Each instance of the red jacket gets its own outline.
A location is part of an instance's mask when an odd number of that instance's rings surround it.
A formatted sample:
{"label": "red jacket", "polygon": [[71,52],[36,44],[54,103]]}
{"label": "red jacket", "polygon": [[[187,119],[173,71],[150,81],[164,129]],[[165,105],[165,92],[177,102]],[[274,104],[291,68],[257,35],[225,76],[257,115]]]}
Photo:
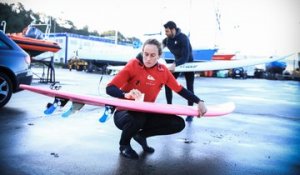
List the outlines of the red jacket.
{"label": "red jacket", "polygon": [[108,85],[115,85],[123,91],[128,92],[133,89],[137,89],[145,94],[144,101],[151,102],[155,101],[162,87],[166,85],[174,91],[177,92],[181,91],[183,87],[178,83],[172,74],[165,65],[159,63],[151,68],[147,68],[137,59],[131,59],[126,65],[113,79]]}

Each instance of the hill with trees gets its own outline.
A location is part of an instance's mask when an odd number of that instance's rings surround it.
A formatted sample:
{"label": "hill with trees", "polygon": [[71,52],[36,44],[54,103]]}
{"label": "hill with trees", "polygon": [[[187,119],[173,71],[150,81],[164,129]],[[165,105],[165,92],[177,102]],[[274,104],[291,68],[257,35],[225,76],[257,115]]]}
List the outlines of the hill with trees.
{"label": "hill with trees", "polygon": [[[2,25],[0,29],[2,29],[3,25],[2,21],[6,21],[6,25],[5,32],[8,33],[17,33],[22,32],[22,30],[32,23],[40,24],[38,23],[48,24],[51,19],[51,24],[50,33],[71,33],[88,36],[110,37],[111,38],[115,36],[115,30],[106,31],[100,34],[96,30],[92,31],[89,31],[89,27],[87,25],[80,29],[77,28],[72,21],[68,20],[63,20],[55,18],[46,14],[36,13],[31,10],[26,10],[22,3],[17,3],[9,4],[0,2],[0,21]],[[118,41],[126,42],[131,43],[136,42],[141,42],[139,38],[133,37],[126,38],[122,33],[118,32]],[[46,29],[42,29],[43,32]]]}

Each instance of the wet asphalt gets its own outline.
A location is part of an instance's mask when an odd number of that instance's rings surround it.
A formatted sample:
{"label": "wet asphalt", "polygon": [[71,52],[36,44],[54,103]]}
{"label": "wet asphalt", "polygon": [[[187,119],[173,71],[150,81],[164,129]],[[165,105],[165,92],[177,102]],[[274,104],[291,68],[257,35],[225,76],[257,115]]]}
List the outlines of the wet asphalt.
{"label": "wet asphalt", "polygon": [[[215,175],[246,175],[250,174],[263,175],[300,175],[300,81],[285,81],[258,79],[240,79],[196,77],[195,82],[195,91],[208,105],[230,101],[236,102],[236,109],[232,114],[215,118],[195,118],[193,122],[187,123],[185,129],[180,133],[171,135],[152,137],[148,139],[148,144],[155,148],[155,153],[146,155],[135,141],[130,142],[140,156],[139,160],[130,160],[122,157],[118,152],[120,132],[115,126],[112,118],[105,123],[97,122],[103,112],[103,108],[87,105],[80,111],[67,118],[61,117],[61,109],[50,116],[45,116],[43,112],[47,103],[54,99],[27,91],[23,91],[13,95],[11,100],[4,108],[0,109],[0,175],[62,175],[66,174],[83,175],[128,175],[180,175],[196,175],[200,174]],[[56,69],[56,80],[60,82],[62,90],[75,92],[83,94],[105,96],[105,85],[113,76],[73,71],[65,69]],[[185,100],[175,94],[173,103],[186,104]],[[50,84],[43,84],[36,80],[31,85],[48,88]],[[162,91],[157,101],[165,103],[164,91]],[[41,76],[41,69],[32,68],[36,75]],[[179,77],[179,81],[185,85],[184,78]]]}

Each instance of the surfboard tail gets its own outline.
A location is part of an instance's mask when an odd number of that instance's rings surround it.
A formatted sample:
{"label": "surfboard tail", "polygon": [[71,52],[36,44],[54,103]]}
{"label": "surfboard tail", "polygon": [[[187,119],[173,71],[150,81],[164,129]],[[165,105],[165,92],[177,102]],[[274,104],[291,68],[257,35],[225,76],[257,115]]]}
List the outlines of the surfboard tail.
{"label": "surfboard tail", "polygon": [[235,103],[231,102],[226,102],[228,103],[218,104],[220,105],[208,106],[207,109],[208,110],[207,113],[203,116],[208,117],[213,117],[227,115],[233,112],[235,109],[236,108]]}

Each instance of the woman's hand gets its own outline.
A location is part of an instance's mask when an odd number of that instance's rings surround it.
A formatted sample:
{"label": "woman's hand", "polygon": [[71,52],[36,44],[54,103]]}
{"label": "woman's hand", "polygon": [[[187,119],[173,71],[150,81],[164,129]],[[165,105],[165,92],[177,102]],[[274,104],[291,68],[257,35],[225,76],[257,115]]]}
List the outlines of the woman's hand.
{"label": "woman's hand", "polygon": [[177,64],[173,63],[167,68],[172,72],[175,72],[176,65]]}
{"label": "woman's hand", "polygon": [[200,117],[204,116],[204,115],[207,111],[207,109],[203,101],[200,101],[198,104],[198,113],[199,113],[198,117]]}
{"label": "woman's hand", "polygon": [[141,93],[138,89],[133,89],[131,90],[127,93],[124,94],[124,97],[127,99],[131,99],[136,100],[143,101],[144,95],[145,94]]}

